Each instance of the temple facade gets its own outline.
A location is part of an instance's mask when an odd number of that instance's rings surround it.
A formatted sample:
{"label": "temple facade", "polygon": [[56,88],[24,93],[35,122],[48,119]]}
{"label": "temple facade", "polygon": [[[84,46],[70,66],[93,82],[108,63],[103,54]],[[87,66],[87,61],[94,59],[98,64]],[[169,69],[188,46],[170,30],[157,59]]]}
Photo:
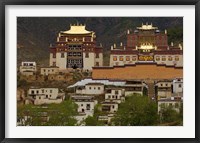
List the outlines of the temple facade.
{"label": "temple facade", "polygon": [[87,31],[85,25],[70,25],[70,30],[64,31],[59,32],[58,37],[57,35],[57,40],[54,45],[50,45],[50,66],[55,66],[59,67],[60,70],[62,70],[75,67],[78,68],[85,70],[90,70],[93,68],[91,67],[102,66],[103,64],[103,50],[102,46],[97,46],[96,41],[96,37],[95,32],[91,31]]}
{"label": "temple facade", "polygon": [[116,46],[116,44],[112,45],[111,47],[110,62],[110,66],[119,66],[130,65],[134,65],[137,63],[155,63],[159,65],[173,66],[178,67],[183,67],[183,48],[181,44],[177,45],[179,46],[174,46],[172,42],[171,45],[168,45],[167,29],[163,32],[162,32],[157,28],[159,27],[154,27],[151,23],[149,26],[148,22],[145,26],[143,23],[141,27],[136,27],[132,34],[128,29],[127,34],[127,42],[125,47],[121,42],[120,46]]}

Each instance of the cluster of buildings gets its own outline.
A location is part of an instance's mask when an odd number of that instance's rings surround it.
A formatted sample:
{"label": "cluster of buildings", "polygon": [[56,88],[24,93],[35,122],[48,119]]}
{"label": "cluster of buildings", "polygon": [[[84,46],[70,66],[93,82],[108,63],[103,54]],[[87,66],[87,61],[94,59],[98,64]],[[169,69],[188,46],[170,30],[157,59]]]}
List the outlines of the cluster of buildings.
{"label": "cluster of buildings", "polygon": [[[74,93],[71,94],[71,98],[78,106],[78,110],[79,114],[77,117],[77,119],[80,123],[89,116],[94,116],[94,111],[95,105],[100,104],[100,110],[105,114],[102,116],[98,116],[98,120],[103,121],[107,124],[109,124],[112,118],[117,111],[120,103],[124,102],[127,96],[134,96],[139,95],[144,96],[148,96],[149,87],[145,80],[130,80],[122,81],[104,80],[100,80],[102,79],[96,80],[87,78],[80,81],[68,87],[69,88],[74,88]],[[183,97],[183,78],[177,78],[179,79],[157,81],[153,84],[155,96],[156,97],[151,99],[158,103],[158,113],[160,112],[161,106],[165,105],[168,106],[172,104],[177,112],[179,112],[180,107],[182,103]],[[97,99],[101,98],[101,100]]]}
{"label": "cluster of buildings", "polygon": [[[107,114],[98,117],[99,120],[109,124],[116,111],[117,111],[120,103],[125,101],[125,97],[137,94],[150,97],[150,98],[158,103],[158,114],[160,111],[162,106],[172,106],[179,113],[179,108],[183,101],[183,48],[181,44],[174,46],[173,41],[170,46],[168,43],[167,29],[163,32],[151,24],[146,23],[132,31],[127,29],[127,42],[119,45],[114,44],[111,46],[110,57],[110,66],[103,66],[103,47],[96,44],[96,36],[95,32],[86,30],[86,25],[71,25],[69,30],[59,32],[55,43],[50,45],[50,58],[48,67],[41,67],[39,72],[40,72],[41,77],[36,74],[38,69],[35,62],[22,62],[19,73],[25,77],[35,77],[35,80],[43,78],[47,76],[49,80],[66,80],[71,77],[66,75],[71,69],[79,69],[92,72],[92,77],[84,79],[67,88],[74,88],[74,93],[72,93],[70,97],[78,106],[78,113],[80,114],[75,117],[80,123],[89,116],[93,116],[94,114],[95,105],[100,104],[101,106],[101,110]],[[65,98],[65,93],[57,88],[30,88],[27,94],[28,96],[27,103],[32,103],[36,105],[55,103],[61,103]]]}

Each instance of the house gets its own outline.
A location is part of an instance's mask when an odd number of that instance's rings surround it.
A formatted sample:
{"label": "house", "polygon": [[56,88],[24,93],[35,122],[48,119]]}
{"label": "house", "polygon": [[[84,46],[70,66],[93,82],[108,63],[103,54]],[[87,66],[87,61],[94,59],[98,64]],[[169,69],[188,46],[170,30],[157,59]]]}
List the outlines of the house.
{"label": "house", "polygon": [[59,72],[59,67],[54,66],[56,67],[50,66],[52,67],[41,67],[40,74],[43,75],[56,74],[60,73]]}
{"label": "house", "polygon": [[180,107],[182,106],[183,102],[183,97],[173,97],[166,99],[162,99],[158,100],[158,113],[160,113],[163,107],[167,107],[171,106],[176,112],[180,112]]}
{"label": "house", "polygon": [[22,62],[20,68],[20,73],[23,75],[28,75],[26,76],[33,75],[36,73],[36,62]]}
{"label": "house", "polygon": [[159,100],[165,98],[171,98],[172,94],[172,81],[170,80],[162,80],[158,81],[155,85],[156,89],[157,93],[156,91],[157,99]]}
{"label": "house", "polygon": [[172,83],[173,85],[173,95],[180,96],[182,96],[183,92],[183,78],[177,78],[175,79],[174,79]]}
{"label": "house", "polygon": [[134,94],[139,94],[143,95],[143,90],[146,85],[145,83],[144,83],[140,80],[127,80],[124,86],[125,90],[125,96],[128,96]]}
{"label": "house", "polygon": [[111,101],[109,102],[105,101],[101,103],[102,107],[101,110],[104,112],[110,113],[114,113],[117,112],[118,108],[118,103],[116,102]]}
{"label": "house", "polygon": [[26,104],[31,103],[33,103],[35,105],[50,104],[53,103],[57,103],[57,104],[62,102],[62,100],[63,102],[65,98],[65,94],[61,89],[55,88],[30,88],[28,91],[28,97],[26,102],[25,102]]}
{"label": "house", "polygon": [[96,82],[97,83],[88,83],[83,86],[77,86],[76,89],[76,94],[80,94],[93,95],[99,95],[104,93],[104,84]]}
{"label": "house", "polygon": [[121,88],[111,87],[113,88],[107,88],[105,94],[105,100],[106,102],[113,101],[119,103],[123,102],[124,100],[125,102],[125,89]]}

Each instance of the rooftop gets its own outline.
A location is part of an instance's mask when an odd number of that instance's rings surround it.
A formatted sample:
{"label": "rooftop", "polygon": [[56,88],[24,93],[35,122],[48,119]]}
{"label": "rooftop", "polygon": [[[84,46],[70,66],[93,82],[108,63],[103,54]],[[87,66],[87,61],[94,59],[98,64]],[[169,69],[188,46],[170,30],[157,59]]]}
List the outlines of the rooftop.
{"label": "rooftop", "polygon": [[146,25],[141,24],[143,25],[141,27],[137,27],[137,29],[142,30],[154,30],[159,29],[157,27],[153,27],[152,23],[151,25],[147,25],[149,24],[147,22]]}
{"label": "rooftop", "polygon": [[84,28],[87,26],[83,25],[74,25],[72,26],[71,24],[70,29],[71,30],[66,31],[62,31],[62,33],[67,34],[88,34],[92,33],[92,31],[88,31]]}

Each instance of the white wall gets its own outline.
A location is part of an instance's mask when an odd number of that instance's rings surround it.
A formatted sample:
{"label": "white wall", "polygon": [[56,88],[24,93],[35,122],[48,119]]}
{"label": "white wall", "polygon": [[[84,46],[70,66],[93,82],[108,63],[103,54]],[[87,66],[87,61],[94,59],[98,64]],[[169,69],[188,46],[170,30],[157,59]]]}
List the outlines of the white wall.
{"label": "white wall", "polygon": [[92,70],[92,66],[93,68],[95,64],[95,54],[91,52],[89,52],[89,57],[87,58],[85,58],[85,54],[86,55],[84,51],[83,53],[83,69],[86,70]]}
{"label": "white wall", "polygon": [[92,85],[88,84],[90,85],[85,85],[85,94],[91,94],[96,95],[105,93],[104,92],[104,85]]}
{"label": "white wall", "polygon": [[67,59],[67,54],[65,51],[64,56],[65,57],[61,58],[61,53],[59,52],[60,53],[56,53],[56,66],[60,67],[58,68],[62,70],[67,68],[66,67],[67,61],[66,63]]}

